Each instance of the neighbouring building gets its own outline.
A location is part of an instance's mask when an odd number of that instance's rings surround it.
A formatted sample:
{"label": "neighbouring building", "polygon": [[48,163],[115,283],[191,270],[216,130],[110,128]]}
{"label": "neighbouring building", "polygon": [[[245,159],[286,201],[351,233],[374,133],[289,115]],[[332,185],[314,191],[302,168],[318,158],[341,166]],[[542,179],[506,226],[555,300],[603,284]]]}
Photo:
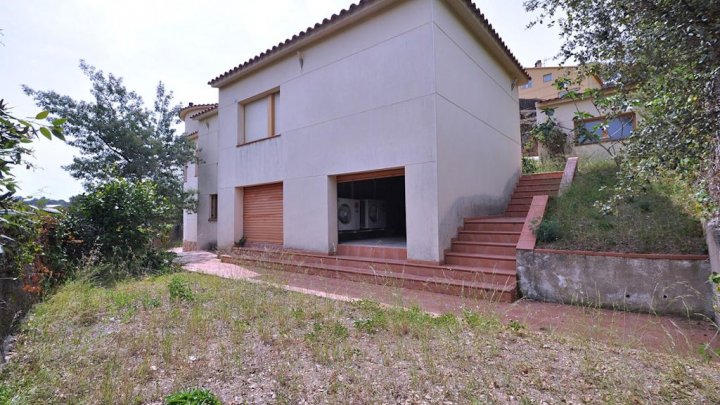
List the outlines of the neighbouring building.
{"label": "neighbouring building", "polygon": [[[559,97],[543,101],[536,103],[537,122],[541,123],[547,121],[548,117],[544,110],[553,110],[553,116],[562,129],[567,132],[570,142],[570,148],[569,155],[595,159],[607,159],[617,154],[623,146],[624,140],[631,136],[641,118],[636,112],[629,109],[625,112],[612,114],[608,111],[594,103],[592,98],[586,97],[578,100],[568,98]],[[581,127],[595,136],[585,138],[576,136],[575,129]],[[585,112],[593,116],[592,117],[579,120],[575,118],[578,111]],[[611,94],[613,89],[609,88],[602,91],[605,95]],[[543,154],[542,147],[539,154]]]}
{"label": "neighbouring building", "polygon": [[[599,89],[603,88],[603,83],[598,77],[592,75],[584,78],[577,84],[578,73],[577,66],[543,66],[542,61],[537,61],[534,67],[525,68],[531,79],[519,88],[521,125],[521,130],[523,145],[527,146],[523,152],[527,155],[538,156],[538,145],[530,143],[530,133],[534,125],[538,120],[536,103],[561,98],[569,91],[581,92],[587,89]],[[558,89],[556,83],[557,79],[569,79],[571,84],[566,88]]]}
{"label": "neighbouring building", "polygon": [[503,213],[521,174],[521,149],[518,90],[531,79],[476,6],[470,0],[364,0],[209,81],[218,91],[217,104],[188,106],[181,113],[187,135],[197,142],[198,160],[187,166],[185,188],[198,190],[198,213],[185,215],[184,242],[186,249],[229,248],[243,237],[247,244],[267,244],[328,254],[334,252],[340,244],[365,242],[404,247],[409,261],[441,263],[464,218]]}

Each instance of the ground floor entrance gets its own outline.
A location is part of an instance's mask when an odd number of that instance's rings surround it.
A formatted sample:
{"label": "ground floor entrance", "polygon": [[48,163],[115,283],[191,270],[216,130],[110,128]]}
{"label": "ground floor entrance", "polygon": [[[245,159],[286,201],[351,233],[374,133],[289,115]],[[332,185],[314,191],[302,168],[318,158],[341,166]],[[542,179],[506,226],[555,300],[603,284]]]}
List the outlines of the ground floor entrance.
{"label": "ground floor entrance", "polygon": [[406,220],[405,183],[404,169],[392,169],[381,171],[337,176],[338,245],[366,246],[395,248],[406,248],[406,237],[407,233]]}
{"label": "ground floor entrance", "polygon": [[244,236],[247,243],[254,244],[283,244],[283,183],[270,184],[243,188],[243,224]]}

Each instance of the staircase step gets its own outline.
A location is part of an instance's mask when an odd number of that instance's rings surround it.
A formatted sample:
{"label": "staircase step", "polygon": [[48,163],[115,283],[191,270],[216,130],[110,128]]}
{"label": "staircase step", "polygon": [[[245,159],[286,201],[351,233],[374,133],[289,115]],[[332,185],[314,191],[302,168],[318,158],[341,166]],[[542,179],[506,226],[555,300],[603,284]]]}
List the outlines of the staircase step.
{"label": "staircase step", "polygon": [[551,185],[560,184],[561,180],[561,178],[538,179],[528,178],[526,179],[522,179],[521,178],[517,185]]}
{"label": "staircase step", "polygon": [[508,216],[515,217],[524,218],[526,217],[529,210],[526,210],[522,211],[511,211],[504,213]]}
{"label": "staircase step", "polygon": [[532,199],[533,196],[539,195],[543,195],[556,196],[558,192],[557,190],[553,191],[531,192],[514,192],[511,197],[511,201],[515,200],[519,198],[528,198]]}
{"label": "staircase step", "polygon": [[461,230],[472,231],[521,231],[524,222],[516,218],[504,217],[502,221],[492,220],[494,221],[480,220],[465,220]]}
{"label": "staircase step", "polygon": [[[429,277],[436,277],[460,280],[490,282],[499,282],[503,284],[507,283],[507,273],[499,274],[492,273],[493,268],[471,267],[461,267],[445,265],[434,265],[410,263],[404,260],[383,259],[352,256],[333,256],[303,252],[272,252],[243,248],[235,248],[232,256],[241,259],[269,262],[285,261],[301,266],[327,265],[373,271],[390,272],[398,274],[411,274]],[[515,269],[510,273],[515,274]]]}
{"label": "staircase step", "polygon": [[518,185],[514,191],[514,193],[521,192],[533,192],[537,193],[552,192],[556,193],[559,189],[559,184],[555,185],[542,185],[538,186],[534,185],[530,186]]}
{"label": "staircase step", "polygon": [[561,179],[563,176],[564,172],[560,171],[556,171],[558,172],[535,173],[536,174],[525,175],[521,176],[520,181],[524,180],[541,179]]}
{"label": "staircase step", "polygon": [[460,241],[453,238],[450,251],[460,253],[484,254],[499,255],[516,255],[516,243],[485,242]]}
{"label": "staircase step", "polygon": [[[492,299],[502,302],[511,302],[517,298],[516,283],[512,274],[488,269],[488,274],[498,274],[506,281],[503,283],[483,282],[451,279],[442,277],[431,277],[413,274],[392,272],[373,269],[364,269],[325,264],[305,264],[287,260],[272,260],[272,261],[249,257],[236,257],[225,255],[220,258],[224,262],[236,263],[251,262],[264,265],[271,264],[271,268],[301,273],[397,287],[415,289],[474,298]],[[456,271],[462,271],[468,269],[461,266],[456,266]]]}
{"label": "staircase step", "polygon": [[520,236],[520,232],[510,231],[473,231],[459,230],[457,239],[458,241],[481,242],[513,243],[517,243]]}
{"label": "staircase step", "polygon": [[516,268],[516,255],[499,255],[479,254],[448,252],[445,256],[445,262],[449,265],[457,265],[475,267],[484,267],[495,268],[512,269]]}
{"label": "staircase step", "polygon": [[501,223],[499,224],[506,223],[513,223],[522,222],[514,218],[510,218],[502,216],[497,216],[493,217],[477,217],[465,218],[464,223]]}

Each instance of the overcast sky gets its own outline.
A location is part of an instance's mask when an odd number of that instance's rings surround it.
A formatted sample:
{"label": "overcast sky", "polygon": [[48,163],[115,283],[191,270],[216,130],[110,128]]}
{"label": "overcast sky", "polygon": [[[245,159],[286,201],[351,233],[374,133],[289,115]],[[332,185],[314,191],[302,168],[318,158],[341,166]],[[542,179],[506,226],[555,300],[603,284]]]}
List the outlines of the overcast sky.
{"label": "overcast sky", "polygon": [[[206,84],[208,80],[348,6],[353,2],[346,0],[238,0],[174,1],[148,0],[0,0],[0,43],[0,97],[13,107],[13,113],[20,117],[34,116],[39,110],[21,90],[22,83],[39,90],[52,90],[78,98],[89,98],[89,83],[78,68],[80,58],[104,71],[123,77],[127,86],[142,95],[147,103],[152,103],[155,87],[162,80],[180,102],[210,103],[216,101],[216,91]],[[525,28],[532,17],[525,12],[521,0],[474,0],[522,64],[530,67],[538,58],[550,63],[559,50],[560,40],[556,32],[543,27]],[[15,170],[22,189],[18,194],[66,199],[83,191],[81,186],[60,167],[71,162],[75,149],[57,140],[48,141],[43,138],[34,144],[36,169],[31,171],[20,168]]]}

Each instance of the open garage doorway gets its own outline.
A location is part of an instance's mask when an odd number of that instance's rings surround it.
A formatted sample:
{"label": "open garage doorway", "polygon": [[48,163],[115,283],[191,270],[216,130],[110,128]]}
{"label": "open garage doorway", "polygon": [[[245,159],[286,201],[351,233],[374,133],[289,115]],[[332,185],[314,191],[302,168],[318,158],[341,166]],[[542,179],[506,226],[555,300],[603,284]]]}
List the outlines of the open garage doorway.
{"label": "open garage doorway", "polygon": [[338,216],[338,240],[340,245],[353,245],[395,248],[406,248],[406,221],[405,182],[404,169],[393,169],[384,171],[337,176]]}

